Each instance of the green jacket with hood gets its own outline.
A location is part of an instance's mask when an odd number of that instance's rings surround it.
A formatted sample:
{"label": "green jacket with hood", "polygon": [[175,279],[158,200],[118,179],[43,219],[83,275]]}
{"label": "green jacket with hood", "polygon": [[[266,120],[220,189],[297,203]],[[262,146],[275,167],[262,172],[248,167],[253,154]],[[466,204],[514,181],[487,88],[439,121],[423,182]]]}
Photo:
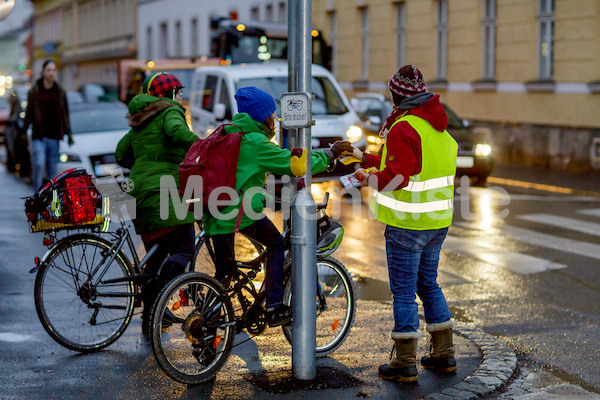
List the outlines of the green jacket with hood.
{"label": "green jacket with hood", "polygon": [[187,213],[185,218],[179,219],[175,213],[172,198],[168,198],[169,211],[168,218],[164,220],[160,218],[160,176],[172,176],[177,187],[179,180],[178,168],[190,147],[198,137],[190,131],[186,122],[183,107],[175,101],[144,94],[133,97],[129,104],[129,124],[132,128],[120,141],[115,152],[115,157],[118,164],[131,170],[129,178],[135,184],[130,194],[136,198],[136,213],[134,224],[137,234],[150,233],[159,229],[196,222],[193,213]]}
{"label": "green jacket with hood", "polygon": [[[273,143],[263,130],[262,124],[254,120],[246,113],[237,113],[231,122],[239,126],[244,133],[240,147],[236,176],[236,191],[245,193],[252,188],[264,188],[267,172],[283,175],[292,175],[290,164],[291,154],[290,150],[280,148],[277,144]],[[222,215],[231,213],[231,217],[224,219],[219,219],[207,213],[204,218],[204,225],[207,233],[212,236],[222,234],[234,233],[238,212],[240,205],[238,204],[226,207],[221,211]],[[311,160],[312,173],[316,174],[325,171],[329,162],[327,155],[321,151],[314,151]],[[251,198],[251,205],[254,213],[261,214],[264,208],[265,195],[257,194]],[[243,229],[257,220],[251,219],[245,211],[239,229]],[[228,133],[239,131],[236,126],[227,126],[224,130]]]}

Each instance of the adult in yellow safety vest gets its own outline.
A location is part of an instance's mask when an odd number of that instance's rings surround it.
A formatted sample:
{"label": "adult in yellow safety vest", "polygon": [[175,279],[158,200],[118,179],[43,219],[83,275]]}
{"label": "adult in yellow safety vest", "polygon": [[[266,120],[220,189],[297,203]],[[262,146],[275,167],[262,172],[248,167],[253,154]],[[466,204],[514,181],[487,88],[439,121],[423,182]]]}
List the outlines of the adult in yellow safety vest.
{"label": "adult in yellow safety vest", "polygon": [[370,202],[370,209],[378,220],[386,224],[385,239],[390,285],[393,296],[394,324],[391,334],[396,350],[389,363],[379,367],[379,375],[384,379],[412,382],[418,379],[416,353],[419,334],[419,321],[416,294],[423,302],[427,330],[432,336],[432,352],[420,360],[424,367],[443,372],[456,371],[452,335],[453,323],[445,298],[436,280],[441,248],[452,220],[454,183],[458,145],[446,130],[448,119],[437,95],[426,91],[426,84],[420,71],[413,65],[404,65],[393,75],[388,85],[395,107],[383,126],[380,135],[388,131],[381,156],[366,154],[355,148],[352,154],[361,160],[361,168],[356,171],[357,178],[365,185],[369,185],[375,190]]}

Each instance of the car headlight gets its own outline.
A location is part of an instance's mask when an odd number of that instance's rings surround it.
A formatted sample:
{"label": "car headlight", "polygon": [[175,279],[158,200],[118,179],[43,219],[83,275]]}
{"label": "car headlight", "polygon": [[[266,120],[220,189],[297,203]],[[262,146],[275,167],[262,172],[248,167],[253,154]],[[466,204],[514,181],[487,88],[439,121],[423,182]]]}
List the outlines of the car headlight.
{"label": "car headlight", "polygon": [[63,154],[60,154],[59,159],[61,162],[80,162],[81,160],[79,156],[65,153],[61,153]]}
{"label": "car headlight", "polygon": [[352,143],[359,141],[362,137],[363,133],[362,129],[358,126],[354,125],[351,125],[346,132],[346,135],[349,141]]}
{"label": "car headlight", "polygon": [[490,145],[488,144],[477,144],[475,147],[475,155],[478,156],[486,156],[490,155],[492,150]]}

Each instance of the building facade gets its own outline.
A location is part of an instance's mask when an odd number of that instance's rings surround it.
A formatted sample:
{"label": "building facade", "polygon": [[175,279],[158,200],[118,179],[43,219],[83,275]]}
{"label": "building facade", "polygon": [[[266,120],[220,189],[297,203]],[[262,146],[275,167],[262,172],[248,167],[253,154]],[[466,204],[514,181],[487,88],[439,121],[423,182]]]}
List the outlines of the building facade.
{"label": "building facade", "polygon": [[173,7],[173,0],[138,0],[138,58],[148,60],[157,59],[197,57],[210,54],[211,30],[210,17],[227,17],[242,21],[287,22],[287,0],[229,0],[223,1],[201,0],[177,0],[177,7]]}
{"label": "building facade", "polygon": [[50,57],[58,62],[61,82],[67,90],[76,90],[84,83],[96,83],[115,86],[117,81],[117,64],[119,59],[135,58],[136,54],[137,8],[137,0],[34,0],[35,11],[34,16],[34,71],[39,71],[44,60]]}
{"label": "building facade", "polygon": [[600,168],[600,101],[600,0],[351,0],[313,0],[313,25],[323,30],[333,46],[334,72],[349,94],[372,90],[387,95],[386,83],[400,65],[415,64],[421,69],[431,90],[437,93],[463,117],[492,128],[497,156],[500,160],[575,170]]}

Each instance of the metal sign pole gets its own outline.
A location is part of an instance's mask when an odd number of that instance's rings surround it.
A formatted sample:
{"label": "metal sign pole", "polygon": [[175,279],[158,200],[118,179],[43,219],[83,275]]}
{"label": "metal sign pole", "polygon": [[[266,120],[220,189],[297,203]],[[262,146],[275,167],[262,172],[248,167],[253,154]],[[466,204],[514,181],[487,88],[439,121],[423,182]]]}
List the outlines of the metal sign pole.
{"label": "metal sign pole", "polygon": [[[316,378],[316,259],[316,205],[311,192],[311,136],[310,95],[304,109],[308,115],[309,121],[308,127],[299,128],[299,146],[306,151],[307,167],[304,179],[306,184],[305,189],[299,191],[295,199],[292,211],[292,296],[293,329],[292,342],[292,365],[294,378],[301,380],[312,380]],[[288,40],[294,38],[291,42],[297,50],[296,57],[288,57],[289,70],[293,72],[295,67],[298,75],[290,73],[290,77],[297,77],[297,86],[293,91],[308,94],[312,93],[311,86],[312,44],[311,0],[289,0],[290,14],[290,27],[288,33]],[[302,104],[302,97],[298,97],[290,106],[299,109]],[[302,110],[297,116],[303,117]]]}

